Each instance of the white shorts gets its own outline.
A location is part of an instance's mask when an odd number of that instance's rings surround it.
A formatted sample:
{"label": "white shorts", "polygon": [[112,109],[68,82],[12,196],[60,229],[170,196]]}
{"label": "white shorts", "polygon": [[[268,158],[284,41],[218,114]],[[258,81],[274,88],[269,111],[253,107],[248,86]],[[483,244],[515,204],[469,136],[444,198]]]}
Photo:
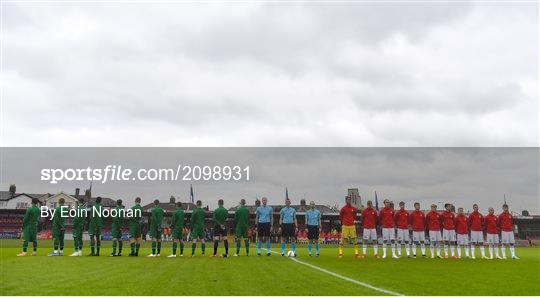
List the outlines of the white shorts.
{"label": "white shorts", "polygon": [[471,229],[470,234],[470,239],[471,243],[483,243],[484,241],[483,231],[472,231]]}
{"label": "white shorts", "polygon": [[410,237],[409,230],[407,229],[399,229],[398,227],[397,232],[397,240],[400,241],[404,241],[408,242],[410,241]]}
{"label": "white shorts", "polygon": [[515,240],[513,231],[501,231],[501,242],[504,244],[515,244]]}
{"label": "white shorts", "polygon": [[487,236],[487,240],[488,244],[498,244],[499,242],[499,235],[497,234],[489,234],[488,232]]}
{"label": "white shorts", "polygon": [[413,231],[413,241],[416,242],[425,242],[425,231]]}
{"label": "white shorts", "polygon": [[456,241],[456,234],[455,230],[451,230],[443,229],[442,237],[443,241]]}
{"label": "white shorts", "polygon": [[395,233],[394,228],[382,228],[382,237],[383,241],[394,240],[395,240]]}
{"label": "white shorts", "polygon": [[430,230],[429,232],[429,236],[430,242],[440,242],[442,240],[441,233],[440,231],[434,231]]}
{"label": "white shorts", "polygon": [[376,229],[368,229],[364,228],[363,231],[363,239],[366,240],[370,240],[377,241],[377,234]]}
{"label": "white shorts", "polygon": [[460,245],[468,245],[469,240],[468,235],[469,234],[457,234],[457,243]]}

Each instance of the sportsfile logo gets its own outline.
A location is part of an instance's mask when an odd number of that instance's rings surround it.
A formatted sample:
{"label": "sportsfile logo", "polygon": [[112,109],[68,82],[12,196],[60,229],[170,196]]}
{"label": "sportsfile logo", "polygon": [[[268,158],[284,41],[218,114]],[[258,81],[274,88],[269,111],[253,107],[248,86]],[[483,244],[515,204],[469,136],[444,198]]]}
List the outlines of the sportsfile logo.
{"label": "sportsfile logo", "polygon": [[[70,218],[81,217],[85,218],[90,216],[93,217],[100,217],[104,218],[113,217],[120,217],[125,218],[142,217],[142,209],[119,209],[111,208],[113,209],[92,207],[90,208],[80,208],[70,207],[66,205],[62,205],[56,209],[45,206],[40,206],[40,214],[42,218],[49,217],[51,221],[57,215],[63,218]],[[59,211],[59,213],[55,212]]]}
{"label": "sportsfile logo", "polygon": [[232,165],[216,165],[212,166],[206,165],[202,166],[196,165],[195,166],[178,164],[175,168],[141,168],[134,170],[130,168],[126,168],[121,165],[107,165],[103,168],[93,168],[89,166],[85,168],[68,168],[64,169],[58,168],[45,168],[41,169],[41,181],[47,181],[51,184],[56,184],[61,181],[101,181],[101,183],[111,182],[134,181],[250,181],[250,166]]}

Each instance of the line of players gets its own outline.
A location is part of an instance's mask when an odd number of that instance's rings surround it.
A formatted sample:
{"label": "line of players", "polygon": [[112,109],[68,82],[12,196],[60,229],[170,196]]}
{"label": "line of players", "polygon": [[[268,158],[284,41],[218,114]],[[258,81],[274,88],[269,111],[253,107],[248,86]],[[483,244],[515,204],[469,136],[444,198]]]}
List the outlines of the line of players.
{"label": "line of players", "polygon": [[[394,211],[389,200],[384,201],[385,207],[378,212],[374,209],[371,201],[367,201],[367,207],[362,210],[363,243],[361,256],[358,252],[357,234],[355,226],[357,210],[351,203],[351,199],[347,196],[345,205],[340,211],[340,221],[342,229],[339,251],[339,257],[343,257],[343,245],[345,238],[354,243],[355,257],[362,258],[366,256],[368,243],[373,244],[374,256],[378,257],[377,225],[382,229],[382,257],[386,258],[387,245],[391,244],[392,258],[400,258],[403,244],[407,255],[411,257],[411,242],[412,244],[412,257],[416,257],[417,245],[421,247],[422,256],[426,257],[425,232],[429,230],[429,244],[432,258],[436,255],[441,259],[441,241],[443,245],[446,259],[450,248],[452,258],[461,258],[461,247],[465,248],[466,257],[475,258],[475,246],[479,246],[483,258],[486,258],[483,242],[483,230],[486,230],[490,256],[502,259],[506,257],[506,246],[509,245],[512,258],[517,259],[514,247],[513,221],[507,205],[503,205],[503,212],[498,217],[493,214],[493,208],[489,208],[489,214],[484,217],[478,211],[478,204],[473,206],[474,210],[467,218],[460,207],[457,215],[450,211],[451,205],[446,203],[444,212],[438,213],[436,204],[431,206],[431,211],[426,214],[420,210],[420,203],[414,203],[415,210],[410,213],[405,210],[405,202],[400,202],[398,211]],[[296,256],[296,235],[298,231],[297,213],[287,197],[284,207],[280,210],[279,229],[281,236],[281,256],[285,255],[287,241],[291,242],[292,256]],[[270,241],[271,229],[273,225],[273,208],[267,204],[267,198],[263,196],[261,205],[256,208],[257,246],[257,255],[261,256],[263,242],[266,242],[266,255],[271,256]],[[249,209],[245,206],[246,202],[243,198],[234,215],[234,229],[236,245],[235,257],[239,255],[242,241],[245,245],[245,253],[249,256]],[[34,199],[31,207],[27,209],[23,222],[23,251],[17,256],[26,256],[29,242],[33,243],[33,255],[37,255],[37,225],[39,214],[38,200]],[[201,253],[205,255],[205,212],[199,199],[190,219],[191,256],[195,255],[197,242],[201,242]],[[164,210],[160,207],[159,200],[154,200],[154,206],[150,211],[150,221],[149,232],[152,250],[148,257],[160,256]],[[316,256],[320,256],[318,241],[321,230],[321,214],[312,200],[309,208],[305,213],[305,219],[308,236],[308,253],[311,257],[314,246]],[[224,206],[221,198],[213,213],[214,237],[214,251],[212,257],[217,256],[218,243],[222,241],[226,252],[220,256],[227,257],[229,248],[225,224],[229,212]],[[173,243],[171,257],[176,257],[178,248],[182,257],[184,248],[183,233],[185,216],[182,204],[178,202],[171,219],[171,224]],[[65,202],[61,198],[52,220],[52,231],[54,250],[49,256],[62,256],[64,247],[65,219],[60,214]],[[130,245],[130,256],[138,256],[142,240],[141,231],[141,216],[128,217],[128,229]],[[100,256],[101,232],[103,225],[102,217],[91,217],[88,228],[90,238],[91,256]],[[123,217],[113,217],[111,232],[113,240],[111,256],[121,256],[123,244],[121,228],[123,224]],[[75,251],[69,256],[82,256],[82,237],[85,218],[76,216],[73,220],[73,236]],[[137,197],[131,212],[142,212],[141,199]],[[92,207],[101,212],[101,200],[99,196]],[[501,231],[502,245],[502,258],[499,253],[499,227]],[[118,200],[116,210],[124,209],[122,200]],[[86,207],[81,200],[76,207],[81,210]],[[412,230],[412,243],[410,239],[409,225]],[[457,256],[454,254],[457,242]],[[469,247],[469,228],[471,245]],[[397,247],[396,244],[396,231],[397,226]]]}
{"label": "line of players", "polygon": [[[339,257],[343,257],[343,240],[348,239],[354,242],[355,256],[359,258],[366,257],[368,244],[372,244],[374,252],[374,257],[378,258],[378,246],[377,225],[382,230],[382,259],[387,257],[387,246],[391,244],[392,258],[401,258],[402,246],[405,246],[406,256],[416,258],[417,254],[417,246],[421,247],[422,256],[426,258],[426,230],[429,235],[429,246],[432,258],[436,257],[441,258],[441,244],[444,250],[444,258],[461,258],[461,249],[464,248],[466,258],[475,259],[475,248],[479,247],[482,259],[506,259],[506,248],[508,245],[512,259],[519,259],[515,252],[515,242],[513,228],[513,218],[506,204],[502,205],[503,212],[496,217],[493,208],[489,207],[489,215],[483,216],[478,210],[478,204],[473,204],[473,212],[466,216],[462,207],[458,209],[457,215],[451,211],[453,205],[446,203],[444,212],[438,212],[435,204],[431,204],[431,210],[426,213],[420,210],[420,205],[417,201],[412,212],[405,211],[405,202],[399,202],[399,210],[394,211],[389,200],[384,200],[384,207],[378,212],[373,208],[372,201],[367,201],[367,207],[361,211],[361,223],[363,231],[362,255],[358,253],[355,224],[357,209],[351,205],[351,199],[347,197],[345,206],[340,210],[340,220],[342,224],[342,235],[339,252]],[[485,255],[484,240],[484,232],[485,230],[489,251],[489,257]],[[502,243],[501,254],[499,254],[499,243]],[[412,230],[412,240],[411,242],[410,230]]]}

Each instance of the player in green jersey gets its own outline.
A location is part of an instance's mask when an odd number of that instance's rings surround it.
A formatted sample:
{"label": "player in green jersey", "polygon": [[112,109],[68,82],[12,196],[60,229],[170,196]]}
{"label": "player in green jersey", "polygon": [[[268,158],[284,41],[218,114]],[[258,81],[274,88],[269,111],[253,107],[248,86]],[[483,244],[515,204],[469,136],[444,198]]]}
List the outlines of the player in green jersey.
{"label": "player in green jersey", "polygon": [[218,199],[218,208],[214,210],[213,214],[214,230],[214,248],[212,257],[216,257],[219,241],[224,241],[225,252],[222,256],[227,258],[229,246],[228,244],[227,233],[226,225],[225,225],[228,214],[228,210],[223,207],[224,203],[223,199]]}
{"label": "player in green jersey", "polygon": [[38,219],[40,212],[38,205],[40,201],[36,198],[32,198],[32,206],[26,210],[25,215],[23,221],[23,251],[16,256],[26,256],[27,254],[28,243],[32,241],[33,247],[33,251],[31,255],[36,257],[37,253],[37,231]]}
{"label": "player in green jersey", "polygon": [[141,243],[142,239],[141,232],[141,224],[142,208],[140,205],[141,201],[141,197],[135,197],[135,205],[131,208],[133,215],[129,220],[128,230],[130,243],[130,247],[131,251],[129,256],[138,256]]}
{"label": "player in green jersey", "polygon": [[246,256],[249,256],[249,239],[248,235],[249,219],[249,209],[245,206],[246,202],[245,198],[240,200],[240,205],[235,213],[234,224],[235,232],[236,250],[236,254],[233,256],[239,256],[241,245],[241,240],[243,239],[245,243]]}
{"label": "player in green jersey", "polygon": [[65,224],[65,219],[62,215],[62,210],[67,210],[67,206],[64,206],[65,200],[64,198],[60,198],[58,201],[59,206],[55,209],[52,221],[52,233],[54,249],[53,253],[49,254],[49,256],[62,256],[63,254],[64,243],[65,227],[64,222]]}
{"label": "player in green jersey", "polygon": [[197,240],[201,240],[201,245],[202,255],[205,256],[205,233],[204,229],[205,213],[204,209],[202,207],[202,203],[199,199],[196,203],[197,208],[193,210],[191,217],[190,224],[190,229],[192,240],[192,252],[191,256],[194,257],[196,248]]}
{"label": "player in green jersey", "polygon": [[102,208],[101,202],[103,198],[97,197],[93,206],[91,207],[90,214],[91,217],[89,225],[89,229],[91,252],[90,256],[100,256],[101,238],[101,232],[103,225],[103,220],[101,216]]}
{"label": "player in green jersey", "polygon": [[[110,256],[121,256],[122,254],[123,241],[122,240],[122,231],[123,219],[122,214],[125,207],[122,203],[121,199],[117,200],[116,212],[112,218],[112,223],[111,234],[113,242],[112,243],[112,252]],[[118,244],[118,254],[115,252]]]}
{"label": "player in green jersey", "polygon": [[176,253],[179,242],[180,246],[180,255],[182,258],[183,254],[184,245],[183,238],[183,233],[185,214],[182,208],[182,203],[177,201],[176,205],[176,209],[172,216],[171,222],[172,236],[173,239],[172,254],[167,257],[171,258],[176,257]]}
{"label": "player in green jersey", "polygon": [[86,209],[83,199],[79,199],[77,203],[77,211],[73,220],[73,231],[74,247],[75,251],[69,256],[82,256],[82,247],[83,241],[82,239],[83,235],[84,225],[86,217],[85,213]]}
{"label": "player in green jersey", "polygon": [[[150,212],[150,224],[149,233],[152,243],[152,253],[146,257],[153,257],[160,256],[161,245],[162,235],[162,224],[164,215],[164,211],[159,204],[159,200],[155,199],[154,202],[154,206]],[[156,245],[157,247],[157,254],[156,251]]]}

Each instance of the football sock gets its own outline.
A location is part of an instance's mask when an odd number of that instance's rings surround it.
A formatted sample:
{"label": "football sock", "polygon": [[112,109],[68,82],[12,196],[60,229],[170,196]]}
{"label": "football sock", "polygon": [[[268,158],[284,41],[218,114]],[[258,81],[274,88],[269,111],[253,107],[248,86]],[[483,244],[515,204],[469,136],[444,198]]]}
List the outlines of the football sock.
{"label": "football sock", "polygon": [[458,257],[461,257],[461,247],[459,244],[457,247],[457,251]]}
{"label": "football sock", "polygon": [[99,256],[100,251],[101,241],[99,238],[99,236],[96,242],[96,252]]}
{"label": "football sock", "polygon": [[489,250],[490,258],[493,258],[493,245],[489,245]]}
{"label": "football sock", "polygon": [[383,242],[382,247],[383,253],[383,257],[386,257],[386,253],[387,245],[385,242]]}
{"label": "football sock", "polygon": [[406,255],[409,256],[410,254],[410,244],[408,243],[406,244],[405,245]]}
{"label": "football sock", "polygon": [[284,254],[285,253],[286,245],[283,241],[281,244],[281,253]]}
{"label": "football sock", "polygon": [[228,253],[229,248],[228,239],[224,239],[225,254],[229,254]]}
{"label": "football sock", "polygon": [[368,245],[364,244],[362,246],[362,251],[364,255],[367,253],[367,246]]}
{"label": "football sock", "polygon": [[502,257],[505,258],[506,258],[506,245],[502,245],[501,248]]}
{"label": "football sock", "polygon": [[375,242],[373,245],[374,253],[374,255],[378,255],[378,246]]}
{"label": "football sock", "polygon": [[152,252],[150,253],[155,254],[156,254],[156,242],[154,241],[152,241],[151,246],[151,250]]}
{"label": "football sock", "polygon": [[430,246],[430,251],[432,256],[435,255],[434,249],[434,245],[431,241]]}
{"label": "football sock", "polygon": [[485,257],[485,248],[482,242],[480,247],[481,255],[483,257]]}
{"label": "football sock", "polygon": [[450,250],[452,258],[453,257],[455,256],[455,246],[454,245],[450,245]]}
{"label": "football sock", "polygon": [[468,246],[464,246],[465,252],[466,257],[469,257],[469,250]]}
{"label": "football sock", "polygon": [[339,246],[339,251],[338,251],[341,256],[343,253],[342,245]]}
{"label": "football sock", "polygon": [[204,256],[205,252],[205,243],[202,243],[201,246],[202,253]]}
{"label": "football sock", "polygon": [[293,253],[297,254],[296,253],[296,242],[293,242],[291,245]]}
{"label": "football sock", "polygon": [[119,240],[118,245],[118,254],[121,254],[122,252],[123,245],[123,241],[121,240]]}
{"label": "football sock", "polygon": [[196,243],[192,243],[192,255],[196,254],[195,253],[196,245]]}
{"label": "football sock", "polygon": [[498,245],[494,245],[494,249],[496,257],[499,257],[499,249]]}
{"label": "football sock", "polygon": [[269,238],[266,242],[266,247],[267,253],[270,253],[270,242]]}
{"label": "football sock", "polygon": [[416,256],[417,252],[417,249],[416,242],[413,242],[412,245],[412,251],[414,256]]}
{"label": "football sock", "polygon": [[307,246],[308,253],[311,255],[312,253],[312,245],[310,241]]}
{"label": "football sock", "polygon": [[177,242],[173,242],[172,249],[172,254],[175,255],[176,255],[177,247],[178,243]]}
{"label": "football sock", "polygon": [[510,245],[510,249],[509,247],[512,257],[516,257],[515,250],[515,249],[514,245]]}
{"label": "football sock", "polygon": [[58,250],[59,243],[58,245],[58,240],[56,237],[53,242],[53,246],[55,252],[56,251]]}
{"label": "football sock", "polygon": [[116,240],[113,240],[112,245],[112,254],[116,254],[117,242]]}
{"label": "football sock", "polygon": [[319,254],[319,245],[317,241],[315,244],[315,250],[316,254]]}
{"label": "football sock", "polygon": [[23,241],[23,252],[27,252],[28,245],[28,241],[24,240],[26,241]]}
{"label": "football sock", "polygon": [[439,256],[440,258],[441,254],[441,248],[440,244],[437,244],[437,256]]}
{"label": "football sock", "polygon": [[395,243],[391,243],[391,247],[392,255],[395,255],[396,251],[396,247]]}
{"label": "football sock", "polygon": [[246,254],[249,254],[249,239],[245,239],[244,242],[245,240],[245,244]]}
{"label": "football sock", "polygon": [[218,240],[214,240],[213,255],[216,255],[217,253],[218,244]]}
{"label": "football sock", "polygon": [[259,241],[257,244],[257,250],[260,255],[262,248],[262,242]]}
{"label": "football sock", "polygon": [[240,239],[237,239],[236,242],[236,254],[239,254],[240,252],[241,244]]}
{"label": "football sock", "polygon": [[139,253],[140,247],[140,243],[136,243],[136,247],[135,254],[138,255]]}
{"label": "football sock", "polygon": [[[34,241],[33,244],[33,251],[36,252],[37,250],[37,241]],[[511,250],[513,248],[512,246]]]}
{"label": "football sock", "polygon": [[397,246],[397,253],[400,257],[401,255],[402,243],[398,243]]}
{"label": "football sock", "polygon": [[446,244],[444,244],[444,253],[447,258],[448,255],[448,245]]}
{"label": "football sock", "polygon": [[181,240],[180,245],[180,255],[183,255],[184,245],[184,244]]}
{"label": "football sock", "polygon": [[157,244],[157,254],[160,254],[161,248],[161,241],[158,241]]}
{"label": "football sock", "polygon": [[135,254],[135,244],[133,241],[131,244],[130,242],[131,254]]}
{"label": "football sock", "polygon": [[426,253],[426,248],[424,243],[421,243],[421,251],[424,256]]}

